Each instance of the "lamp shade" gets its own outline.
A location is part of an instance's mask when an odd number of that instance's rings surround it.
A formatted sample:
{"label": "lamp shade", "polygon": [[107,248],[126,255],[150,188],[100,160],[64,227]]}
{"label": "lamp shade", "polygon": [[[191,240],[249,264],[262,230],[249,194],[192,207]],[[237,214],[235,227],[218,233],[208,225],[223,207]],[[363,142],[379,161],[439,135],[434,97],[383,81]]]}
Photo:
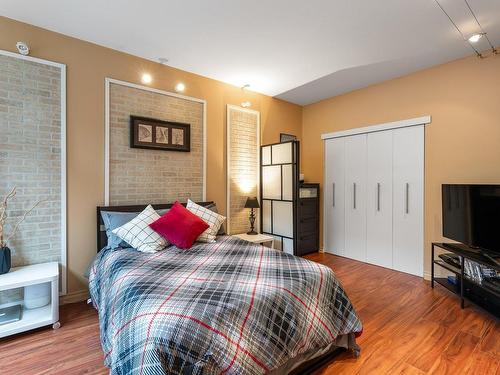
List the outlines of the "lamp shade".
{"label": "lamp shade", "polygon": [[247,199],[244,208],[260,208],[260,206],[257,198],[255,197],[247,197]]}

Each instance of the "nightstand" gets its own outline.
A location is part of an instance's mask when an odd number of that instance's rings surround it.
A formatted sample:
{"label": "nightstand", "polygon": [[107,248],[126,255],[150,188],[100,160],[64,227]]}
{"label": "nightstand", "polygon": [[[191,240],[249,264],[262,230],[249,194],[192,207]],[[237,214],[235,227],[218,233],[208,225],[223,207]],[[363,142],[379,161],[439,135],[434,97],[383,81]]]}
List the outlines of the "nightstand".
{"label": "nightstand", "polygon": [[266,234],[248,235],[247,233],[243,233],[241,234],[237,234],[232,236],[254,243],[261,244],[269,243],[270,245],[271,246],[266,246],[274,249],[274,237]]}
{"label": "nightstand", "polygon": [[58,287],[59,275],[59,266],[57,262],[45,263],[13,268],[7,273],[0,276],[0,292],[5,290],[20,288],[40,284],[50,283],[50,299],[49,303],[41,307],[28,309],[24,307],[25,302],[22,300],[0,305],[0,310],[4,314],[8,313],[7,308],[21,307],[20,316],[19,320],[0,325],[0,337],[5,337],[10,335],[45,326],[50,325],[55,329],[60,328],[59,317],[59,291]]}

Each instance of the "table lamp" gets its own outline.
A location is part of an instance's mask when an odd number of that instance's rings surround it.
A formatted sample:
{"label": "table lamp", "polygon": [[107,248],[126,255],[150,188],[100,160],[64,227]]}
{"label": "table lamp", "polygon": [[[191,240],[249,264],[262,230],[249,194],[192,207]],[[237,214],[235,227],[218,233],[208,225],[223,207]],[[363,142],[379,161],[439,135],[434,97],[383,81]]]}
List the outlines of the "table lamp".
{"label": "table lamp", "polygon": [[247,199],[244,208],[250,208],[251,210],[249,218],[251,228],[249,232],[246,233],[249,235],[257,235],[258,233],[254,230],[255,218],[256,218],[254,210],[255,209],[260,207],[258,200],[256,197],[247,197]]}

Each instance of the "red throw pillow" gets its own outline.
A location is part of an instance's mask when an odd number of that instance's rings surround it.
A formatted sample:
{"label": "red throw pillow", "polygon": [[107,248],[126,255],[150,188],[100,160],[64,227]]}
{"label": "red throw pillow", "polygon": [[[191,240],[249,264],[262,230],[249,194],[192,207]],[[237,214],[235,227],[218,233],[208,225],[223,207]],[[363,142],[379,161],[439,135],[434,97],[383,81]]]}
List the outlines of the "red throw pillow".
{"label": "red throw pillow", "polygon": [[149,225],[149,227],[173,244],[179,248],[183,249],[187,249],[191,247],[200,234],[204,232],[209,226],[206,222],[182,206],[179,202],[175,202],[171,209],[164,215]]}

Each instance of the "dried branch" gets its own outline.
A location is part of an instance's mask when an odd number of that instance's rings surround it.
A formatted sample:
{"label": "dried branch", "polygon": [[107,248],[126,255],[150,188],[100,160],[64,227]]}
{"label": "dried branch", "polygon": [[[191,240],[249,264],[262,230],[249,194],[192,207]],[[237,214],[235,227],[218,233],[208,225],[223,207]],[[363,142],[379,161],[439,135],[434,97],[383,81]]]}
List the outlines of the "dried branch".
{"label": "dried branch", "polygon": [[0,218],[6,218],[6,211],[9,198],[10,199],[15,197],[16,193],[16,187],[14,187],[4,198],[1,206],[0,207]]}
{"label": "dried branch", "polygon": [[13,228],[10,234],[7,238],[5,242],[7,243],[13,238],[17,231],[19,226],[34,209],[42,203],[48,202],[46,201],[48,200],[39,200],[41,201],[37,201],[29,210],[25,212],[21,218],[22,219],[19,219]]}
{"label": "dried branch", "polygon": [[4,198],[2,203],[0,207],[0,247],[2,247],[6,246],[6,244],[4,240],[4,229],[7,218],[7,207],[9,199],[11,199],[15,197],[16,193],[16,187],[14,187]]}

